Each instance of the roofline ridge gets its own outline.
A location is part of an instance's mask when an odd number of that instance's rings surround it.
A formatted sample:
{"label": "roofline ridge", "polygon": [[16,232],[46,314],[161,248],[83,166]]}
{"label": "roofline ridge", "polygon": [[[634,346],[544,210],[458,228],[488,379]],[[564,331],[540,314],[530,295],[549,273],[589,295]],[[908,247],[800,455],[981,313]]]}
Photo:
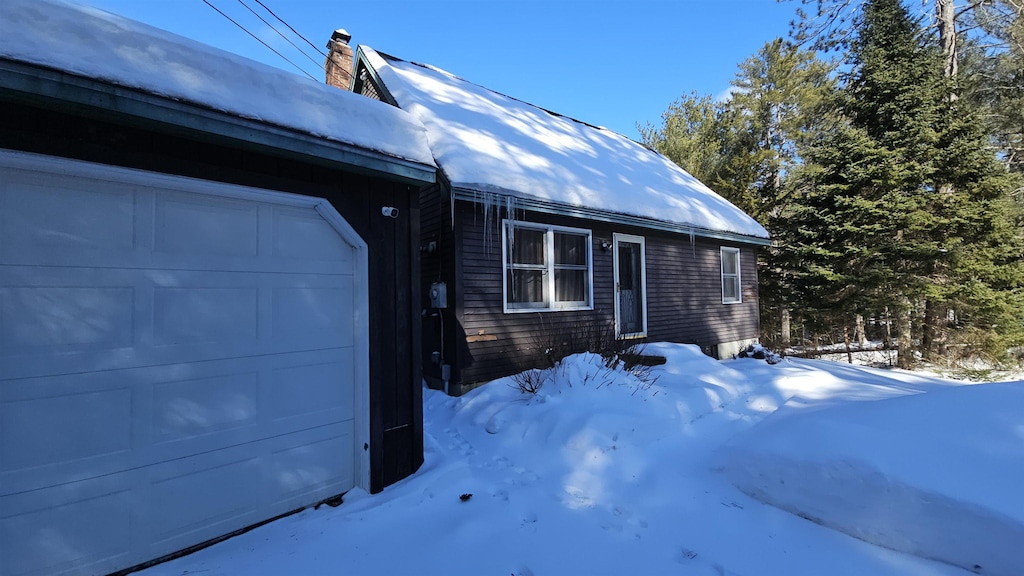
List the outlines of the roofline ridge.
{"label": "roofline ridge", "polygon": [[565,119],[599,131],[610,133],[628,140],[650,150],[648,146],[614,130],[566,115],[507,94],[469,80],[434,65],[405,59],[391,55],[361,44],[357,47],[364,47],[372,50],[386,60],[403,62],[444,74],[452,78],[480,88],[509,99],[542,111],[552,116]]}

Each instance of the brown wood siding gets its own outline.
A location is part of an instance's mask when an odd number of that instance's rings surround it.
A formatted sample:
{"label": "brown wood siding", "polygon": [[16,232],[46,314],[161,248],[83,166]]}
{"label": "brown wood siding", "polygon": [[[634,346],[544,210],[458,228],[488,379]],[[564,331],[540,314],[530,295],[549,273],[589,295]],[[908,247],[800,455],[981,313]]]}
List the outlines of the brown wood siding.
{"label": "brown wood siding", "polygon": [[[421,214],[420,244],[421,250],[421,290],[424,313],[422,325],[422,361],[424,376],[435,383],[441,380],[441,363],[458,367],[459,342],[455,335],[457,331],[451,329],[457,325],[455,310],[456,304],[454,295],[457,290],[455,250],[456,239],[451,226],[450,198],[447,192],[441,192],[442,186],[432,186],[420,192]],[[430,307],[429,290],[432,283],[444,282],[448,288],[448,308],[439,310]],[[441,360],[435,363],[432,357],[435,353]],[[441,340],[442,332],[446,338]],[[435,248],[430,249],[431,242]]]}
{"label": "brown wood siding", "polygon": [[[532,367],[540,361],[541,351],[574,333],[610,328],[614,319],[613,255],[611,250],[601,250],[602,242],[612,243],[614,232],[645,237],[648,315],[648,340],[699,344],[706,349],[723,342],[758,337],[758,319],[756,254],[753,246],[695,237],[692,243],[689,236],[594,221],[536,213],[517,215],[518,220],[592,230],[594,302],[592,311],[520,313],[502,313],[501,217],[484,218],[479,205],[459,201],[456,207],[456,229],[463,241],[459,254],[463,271],[458,296],[457,319],[460,325],[464,357],[460,357],[460,382],[462,389]],[[741,253],[741,278],[743,301],[738,304],[722,304],[720,261],[720,246],[740,247]]]}
{"label": "brown wood siding", "polygon": [[[155,126],[141,127],[114,119],[101,121],[10,102],[0,102],[0,147],[319,197],[326,198],[369,245],[370,353],[371,490],[375,492],[415,471],[423,461],[422,399],[420,350],[419,192],[405,184],[237,148],[193,137],[159,132]],[[399,218],[393,219],[381,216],[381,206],[399,207]]]}
{"label": "brown wood siding", "polygon": [[[757,293],[756,256],[754,247],[696,237],[692,246],[688,237],[674,237],[664,234],[651,235],[646,239],[649,311],[648,316],[648,340],[695,343],[705,346],[758,337],[759,319]],[[720,249],[723,245],[740,248],[742,303],[722,304],[722,291]]]}

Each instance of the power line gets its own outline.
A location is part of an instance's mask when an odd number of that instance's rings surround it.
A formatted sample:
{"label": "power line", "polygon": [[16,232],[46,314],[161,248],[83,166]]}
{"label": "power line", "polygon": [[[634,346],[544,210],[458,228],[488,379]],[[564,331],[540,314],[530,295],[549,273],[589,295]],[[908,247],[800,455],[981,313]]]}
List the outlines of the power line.
{"label": "power line", "polygon": [[318,80],[272,47],[264,41],[216,7],[208,0],[201,0],[206,4],[235,25],[244,31],[256,40],[311,79],[317,82]]}
{"label": "power line", "polygon": [[322,70],[324,69],[324,65],[315,60],[306,53],[275,27],[249,6],[242,0],[237,1],[244,6],[248,10],[298,51],[315,65]]}
{"label": "power line", "polygon": [[275,18],[282,23],[319,53],[326,58],[329,56],[319,48],[313,44],[300,33],[275,13],[260,0],[254,0]]}

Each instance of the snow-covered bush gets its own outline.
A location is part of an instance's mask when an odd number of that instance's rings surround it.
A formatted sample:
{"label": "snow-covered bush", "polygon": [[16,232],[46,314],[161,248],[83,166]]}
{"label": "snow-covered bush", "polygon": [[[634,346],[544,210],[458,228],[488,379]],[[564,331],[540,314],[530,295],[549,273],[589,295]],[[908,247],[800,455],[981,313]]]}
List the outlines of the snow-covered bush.
{"label": "snow-covered bush", "polygon": [[769,364],[776,364],[782,361],[783,357],[779,354],[766,348],[759,343],[749,345],[737,354],[737,357],[742,358],[752,358],[761,360],[765,360]]}

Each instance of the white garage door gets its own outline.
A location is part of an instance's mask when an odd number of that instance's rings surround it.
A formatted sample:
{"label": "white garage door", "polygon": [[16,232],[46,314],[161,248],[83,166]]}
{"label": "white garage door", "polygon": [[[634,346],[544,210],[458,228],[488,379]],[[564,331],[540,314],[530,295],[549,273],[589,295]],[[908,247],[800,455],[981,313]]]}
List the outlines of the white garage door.
{"label": "white garage door", "polygon": [[0,152],[0,575],[105,573],[167,554],[341,492],[365,482],[365,433],[366,331],[365,245],[325,201],[10,152]]}

